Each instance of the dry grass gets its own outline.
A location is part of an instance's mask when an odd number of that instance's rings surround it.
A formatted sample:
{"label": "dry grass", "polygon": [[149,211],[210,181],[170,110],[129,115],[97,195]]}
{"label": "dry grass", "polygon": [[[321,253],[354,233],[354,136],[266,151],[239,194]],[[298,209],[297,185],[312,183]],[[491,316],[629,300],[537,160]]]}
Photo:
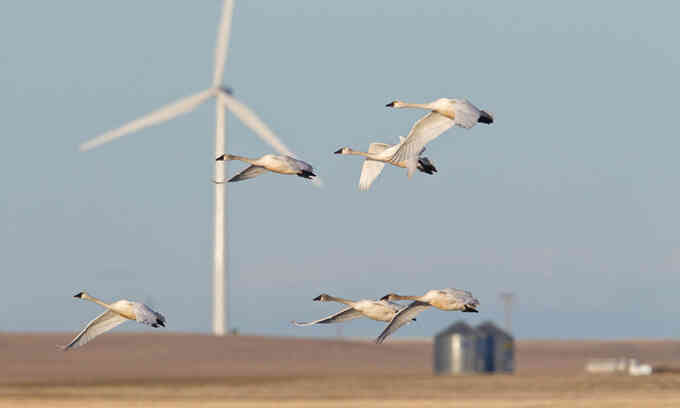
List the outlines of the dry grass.
{"label": "dry grass", "polygon": [[189,334],[145,335],[121,333],[104,336],[81,350],[67,353],[54,351],[54,345],[68,338],[70,334],[0,334],[0,406],[45,407],[61,406],[114,407],[157,406],[167,407],[214,406],[351,407],[355,406],[404,407],[450,406],[471,407],[680,407],[680,375],[669,374],[638,378],[621,375],[584,375],[583,366],[587,358],[628,356],[655,363],[678,365],[680,342],[664,341],[592,342],[535,341],[518,343],[518,373],[514,375],[435,377],[431,375],[431,344],[427,342],[394,342],[380,346],[366,342],[254,337],[247,336],[220,338]]}

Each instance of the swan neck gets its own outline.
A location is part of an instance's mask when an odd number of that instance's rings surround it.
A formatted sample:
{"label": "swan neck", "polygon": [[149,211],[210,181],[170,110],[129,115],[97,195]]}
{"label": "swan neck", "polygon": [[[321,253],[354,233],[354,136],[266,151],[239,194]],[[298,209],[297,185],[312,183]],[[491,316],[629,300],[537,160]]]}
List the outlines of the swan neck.
{"label": "swan neck", "polygon": [[408,295],[404,296],[400,295],[396,295],[392,297],[395,300],[420,300],[420,297],[418,296],[412,296]]}
{"label": "swan neck", "polygon": [[100,305],[108,309],[112,309],[110,305],[106,303],[101,300],[91,296],[87,294],[85,294],[81,297],[84,299],[91,301]]}
{"label": "swan neck", "polygon": [[432,107],[430,103],[426,104],[422,104],[412,103],[401,102],[401,103],[394,107],[399,108],[413,108],[428,109],[432,109]]}
{"label": "swan neck", "polygon": [[328,296],[328,301],[332,301],[336,302],[341,303],[352,306],[352,305],[354,302],[350,300],[342,298],[332,296]]}
{"label": "swan neck", "polygon": [[256,160],[254,159],[253,159],[241,156],[228,154],[226,158],[228,159],[226,160],[236,160],[241,161],[252,164]]}

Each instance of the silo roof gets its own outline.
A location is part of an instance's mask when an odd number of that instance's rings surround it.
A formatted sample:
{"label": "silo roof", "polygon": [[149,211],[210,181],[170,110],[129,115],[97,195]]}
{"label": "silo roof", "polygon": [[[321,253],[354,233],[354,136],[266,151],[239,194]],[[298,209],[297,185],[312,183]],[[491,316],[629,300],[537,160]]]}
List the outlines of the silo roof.
{"label": "silo roof", "polygon": [[489,335],[504,336],[502,337],[512,338],[512,335],[500,328],[491,321],[485,321],[475,328],[481,333]]}
{"label": "silo roof", "polygon": [[452,335],[453,334],[473,335],[477,334],[477,330],[463,321],[459,321],[454,323],[448,327],[437,334],[436,337]]}

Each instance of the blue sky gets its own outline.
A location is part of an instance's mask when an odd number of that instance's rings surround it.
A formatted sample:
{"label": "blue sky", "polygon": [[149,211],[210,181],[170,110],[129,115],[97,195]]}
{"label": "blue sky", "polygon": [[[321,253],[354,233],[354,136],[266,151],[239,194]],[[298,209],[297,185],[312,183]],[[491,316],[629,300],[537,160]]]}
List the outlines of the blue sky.
{"label": "blue sky", "polygon": [[[322,291],[349,298],[376,298],[392,291],[418,295],[432,288],[455,287],[471,290],[482,302],[479,316],[430,311],[397,335],[430,336],[455,319],[502,321],[501,291],[516,291],[515,334],[521,338],[671,337],[678,332],[680,245],[678,134],[674,123],[680,56],[676,3],[492,2],[457,4],[448,1],[410,2],[236,2],[225,82],[301,157],[316,166],[327,187],[318,190],[300,178],[269,175],[228,186],[230,325],[246,333],[312,336],[334,336],[334,327],[291,328],[288,321],[314,319],[339,308],[310,301]],[[1,286],[0,330],[74,330],[98,312],[97,307],[70,298],[81,289],[106,299],[127,298],[151,303],[168,317],[169,330],[208,332],[211,324],[212,178],[214,107],[207,103],[190,114],[87,153],[78,153],[77,144],[210,84],[220,2],[125,2],[40,3],[41,13],[31,1],[0,5],[0,104],[3,108],[0,219],[1,267],[6,278]],[[497,116],[494,125],[451,130],[429,145],[428,153],[440,172],[407,180],[404,169],[387,168],[367,194],[356,190],[362,160],[331,154],[342,145],[364,150],[373,141],[396,142],[424,112],[384,108],[394,98],[424,103],[439,97],[465,97]],[[234,154],[257,156],[272,151],[230,115],[228,149]],[[345,336],[375,336],[382,325],[359,320],[343,326]],[[230,175],[244,167],[235,163],[229,166]]]}

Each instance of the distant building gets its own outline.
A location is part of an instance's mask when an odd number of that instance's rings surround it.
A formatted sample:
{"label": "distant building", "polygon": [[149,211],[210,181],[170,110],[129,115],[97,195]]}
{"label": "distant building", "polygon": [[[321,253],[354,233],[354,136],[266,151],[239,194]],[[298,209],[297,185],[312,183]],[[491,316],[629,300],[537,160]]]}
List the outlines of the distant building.
{"label": "distant building", "polygon": [[477,364],[478,371],[483,372],[514,372],[514,339],[510,334],[501,329],[491,322],[487,321],[476,327],[478,335],[477,352],[478,357]]}
{"label": "distant building", "polygon": [[512,372],[514,368],[514,340],[512,336],[489,321],[474,328],[462,321],[453,324],[435,336],[434,343],[434,372],[441,375],[450,374],[505,372]]}
{"label": "distant building", "polygon": [[459,321],[436,335],[434,341],[434,370],[436,374],[460,374],[477,372],[477,359],[476,350],[478,338],[476,330],[464,322]]}

